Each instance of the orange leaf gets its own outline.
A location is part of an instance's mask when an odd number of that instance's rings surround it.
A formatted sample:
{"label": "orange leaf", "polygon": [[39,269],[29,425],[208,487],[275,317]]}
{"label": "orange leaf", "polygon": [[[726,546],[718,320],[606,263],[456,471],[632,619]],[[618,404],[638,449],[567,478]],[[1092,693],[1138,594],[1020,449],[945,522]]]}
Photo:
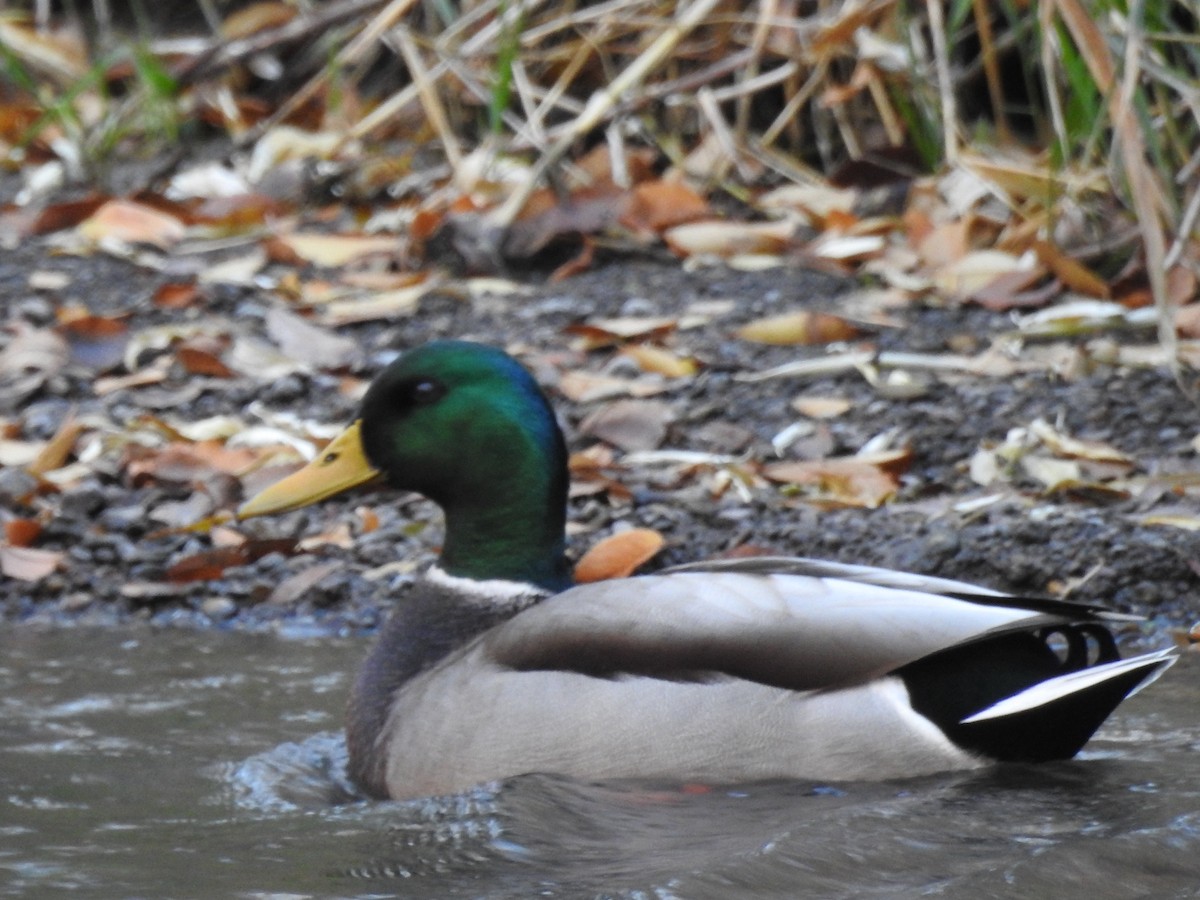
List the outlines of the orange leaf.
{"label": "orange leaf", "polygon": [[219,378],[229,378],[234,376],[233,371],[215,354],[205,349],[188,346],[180,346],[176,352],[176,358],[188,374],[204,375]]}
{"label": "orange leaf", "polygon": [[636,528],[613,534],[591,547],[578,562],[575,568],[576,581],[583,583],[627,577],[661,550],[665,542],[661,534],[653,529]]}
{"label": "orange leaf", "polygon": [[26,470],[32,475],[39,476],[62,467],[66,462],[74,448],[75,442],[83,427],[76,420],[72,411],[60,425],[55,434],[38,455],[36,459],[27,466]]}
{"label": "orange leaf", "polygon": [[1038,258],[1062,283],[1076,292],[1095,297],[1109,298],[1111,294],[1110,285],[1077,260],[1066,255],[1056,246],[1046,241],[1034,241],[1033,248]]}
{"label": "orange leaf", "polygon": [[657,233],[674,226],[697,220],[711,214],[706,200],[685,185],[674,181],[656,180],[637,185],[634,189],[628,206],[621,218],[621,223],[633,230]]}
{"label": "orange leaf", "polygon": [[295,539],[275,539],[271,540],[251,540],[241,545],[215,548],[185,557],[168,568],[165,576],[169,582],[182,583],[220,578],[227,568],[245,565],[273,552],[288,554],[292,552],[296,544]]}
{"label": "orange leaf", "polygon": [[36,540],[42,530],[42,526],[36,519],[18,518],[4,522],[5,538],[8,544],[17,547],[30,547]]}
{"label": "orange leaf", "polygon": [[655,373],[670,378],[688,377],[696,374],[697,368],[695,359],[678,356],[663,348],[646,344],[634,344],[623,347],[621,354],[633,359],[643,371]]}
{"label": "orange leaf", "polygon": [[157,306],[164,309],[183,309],[192,306],[201,296],[200,290],[195,284],[185,283],[168,283],[160,286],[153,295],[153,303]]}

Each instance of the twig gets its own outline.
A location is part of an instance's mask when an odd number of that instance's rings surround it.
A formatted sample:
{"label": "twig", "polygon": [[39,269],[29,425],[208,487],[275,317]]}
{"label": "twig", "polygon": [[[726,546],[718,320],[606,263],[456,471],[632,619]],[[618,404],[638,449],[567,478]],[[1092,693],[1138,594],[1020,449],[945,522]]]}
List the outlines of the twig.
{"label": "twig", "polygon": [[945,25],[941,0],[927,0],[926,5],[929,15],[942,114],[943,137],[945,161],[949,164],[954,164],[958,158],[956,101],[953,88],[945,30]]}
{"label": "twig", "polygon": [[685,36],[702,23],[705,17],[720,0],[697,0],[692,5],[683,10],[675,22],[662,32],[644,52],[606,87],[593,94],[584,110],[574,121],[569,128],[538,160],[531,171],[531,175],[492,216],[492,224],[502,231],[506,230],[526,204],[548,169],[558,163],[574,142],[601,122],[621,100],[626,93],[638,85],[658,66],[662,63]]}

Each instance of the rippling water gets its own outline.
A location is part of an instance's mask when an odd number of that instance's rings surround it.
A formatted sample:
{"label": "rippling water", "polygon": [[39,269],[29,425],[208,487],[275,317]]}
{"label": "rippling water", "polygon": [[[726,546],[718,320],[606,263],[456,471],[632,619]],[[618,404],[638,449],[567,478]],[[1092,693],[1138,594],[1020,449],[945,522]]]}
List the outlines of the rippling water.
{"label": "rippling water", "polygon": [[1200,897],[1200,661],[1194,653],[1124,707],[1076,762],[874,784],[779,783],[709,789],[694,785],[588,785],[545,776],[525,777],[451,798],[405,803],[363,802],[342,779],[341,705],[365,642],[171,631],[16,630],[0,633],[0,896],[158,897],[655,898],[934,897],[1107,898]]}

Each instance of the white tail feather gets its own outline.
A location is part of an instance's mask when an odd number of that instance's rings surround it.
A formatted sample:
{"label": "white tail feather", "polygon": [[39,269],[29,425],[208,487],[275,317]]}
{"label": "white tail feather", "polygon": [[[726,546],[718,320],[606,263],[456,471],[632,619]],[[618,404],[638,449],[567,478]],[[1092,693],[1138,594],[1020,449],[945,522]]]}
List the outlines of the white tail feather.
{"label": "white tail feather", "polygon": [[1143,668],[1148,670],[1142,681],[1126,695],[1131,696],[1155,680],[1178,659],[1174,648],[1170,647],[1151,653],[1099,665],[1054,677],[1000,701],[962,720],[962,725],[1016,714],[1037,708],[1074,693],[1082,691],[1116,677]]}

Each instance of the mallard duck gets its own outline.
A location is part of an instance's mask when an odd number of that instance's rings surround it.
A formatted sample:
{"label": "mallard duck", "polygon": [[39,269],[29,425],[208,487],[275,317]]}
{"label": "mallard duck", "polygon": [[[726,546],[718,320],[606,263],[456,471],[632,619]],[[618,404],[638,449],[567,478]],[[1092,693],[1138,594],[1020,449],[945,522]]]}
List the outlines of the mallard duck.
{"label": "mallard duck", "polygon": [[455,792],[486,781],[540,771],[591,780],[637,778],[727,783],[776,778],[830,780],[885,779],[976,767],[996,761],[1065,759],[1074,755],[1118,704],[1175,662],[1170,649],[1121,660],[1108,623],[1134,617],[1062,601],[1025,599],[951,580],[799,558],[763,558],[688,566],[663,573],[574,586],[565,553],[567,454],[553,411],[537,384],[516,360],[500,350],[468,342],[438,341],[408,352],[383,371],[365,393],[360,418],[308,465],[242,505],[240,518],[291,510],[375,480],[422,493],[445,511],[445,538],[438,562],[399,602],[360,672],[349,703],[347,729],[351,775],[368,793],[406,799]]}

